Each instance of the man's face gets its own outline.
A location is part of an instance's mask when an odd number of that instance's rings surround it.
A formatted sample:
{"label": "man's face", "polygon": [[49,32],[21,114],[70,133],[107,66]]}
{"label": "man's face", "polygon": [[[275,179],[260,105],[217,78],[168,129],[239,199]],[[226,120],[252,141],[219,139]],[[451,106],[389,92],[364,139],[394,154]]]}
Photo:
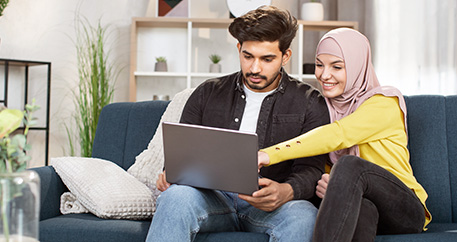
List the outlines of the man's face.
{"label": "man's face", "polygon": [[241,68],[244,78],[244,82],[249,89],[255,92],[267,92],[275,89],[278,85],[281,77],[280,72],[282,66],[286,64],[289,59],[292,51],[289,48],[284,55],[279,49],[279,41],[272,42],[262,41],[245,41],[242,45],[238,43],[237,48],[238,46]]}

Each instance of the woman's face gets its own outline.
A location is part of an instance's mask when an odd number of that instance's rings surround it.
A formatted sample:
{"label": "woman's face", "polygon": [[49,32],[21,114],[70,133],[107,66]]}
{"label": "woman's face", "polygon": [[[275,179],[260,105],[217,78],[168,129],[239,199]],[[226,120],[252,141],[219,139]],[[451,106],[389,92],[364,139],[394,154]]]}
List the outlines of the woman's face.
{"label": "woman's face", "polygon": [[316,57],[315,70],[315,75],[322,87],[322,91],[324,96],[328,98],[334,98],[339,96],[343,94],[346,84],[347,77],[346,74],[346,70],[344,60],[338,57],[328,54],[321,54]]}

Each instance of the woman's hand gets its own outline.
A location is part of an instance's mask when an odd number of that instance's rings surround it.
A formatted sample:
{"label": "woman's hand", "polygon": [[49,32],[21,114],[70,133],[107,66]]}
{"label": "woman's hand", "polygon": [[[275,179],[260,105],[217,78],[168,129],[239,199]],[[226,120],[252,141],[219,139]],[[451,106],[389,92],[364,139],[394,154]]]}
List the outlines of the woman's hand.
{"label": "woman's hand", "polygon": [[269,165],[270,161],[270,159],[267,153],[263,152],[264,151],[259,151],[258,154],[258,168],[259,172],[261,167],[265,166]]}
{"label": "woman's hand", "polygon": [[165,170],[163,173],[159,174],[158,178],[156,182],[156,186],[158,190],[162,192],[166,190],[170,185],[171,184],[166,181],[166,177]]}
{"label": "woman's hand", "polygon": [[323,199],[325,195],[329,180],[329,174],[323,174],[316,187],[316,194],[319,198]]}

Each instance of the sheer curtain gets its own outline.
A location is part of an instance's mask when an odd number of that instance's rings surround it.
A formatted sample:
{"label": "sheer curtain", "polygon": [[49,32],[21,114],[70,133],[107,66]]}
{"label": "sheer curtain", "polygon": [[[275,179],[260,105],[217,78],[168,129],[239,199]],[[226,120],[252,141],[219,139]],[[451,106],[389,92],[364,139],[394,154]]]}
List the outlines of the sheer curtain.
{"label": "sheer curtain", "polygon": [[394,0],[374,0],[373,7],[374,31],[370,41],[375,42],[373,49],[373,60],[380,82],[384,85],[392,85],[397,87],[405,94],[457,94],[457,50],[456,46],[457,36],[457,4],[455,0],[404,0],[400,1]]}
{"label": "sheer curtain", "polygon": [[359,30],[368,37],[372,46],[373,62],[381,85],[390,85],[398,88],[406,95],[419,94],[441,94],[446,95],[457,94],[457,1],[451,0],[322,0],[326,9],[336,9],[336,11],[326,13],[329,20],[354,20],[359,22]]}

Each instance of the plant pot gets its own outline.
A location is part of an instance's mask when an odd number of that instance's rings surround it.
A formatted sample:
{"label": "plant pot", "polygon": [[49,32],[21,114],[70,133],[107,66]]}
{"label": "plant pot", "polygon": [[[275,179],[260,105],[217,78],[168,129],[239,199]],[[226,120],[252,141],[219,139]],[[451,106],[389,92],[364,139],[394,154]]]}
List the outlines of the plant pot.
{"label": "plant pot", "polygon": [[37,242],[39,237],[38,222],[39,224],[40,194],[40,179],[38,175],[35,171],[27,170],[26,171],[11,173],[0,173],[0,192],[1,196],[0,203],[0,242],[6,242]]}
{"label": "plant pot", "polygon": [[302,5],[301,12],[301,19],[307,21],[323,21],[324,19],[324,11],[322,3],[314,2],[307,2]]}
{"label": "plant pot", "polygon": [[156,62],[155,65],[155,71],[162,72],[167,72],[167,63],[165,62]]}
{"label": "plant pot", "polygon": [[210,64],[209,72],[212,73],[220,73],[221,71],[221,66],[220,64],[216,64],[212,63],[213,64]]}
{"label": "plant pot", "polygon": [[156,100],[169,101],[170,99],[169,95],[153,95],[153,100]]}

